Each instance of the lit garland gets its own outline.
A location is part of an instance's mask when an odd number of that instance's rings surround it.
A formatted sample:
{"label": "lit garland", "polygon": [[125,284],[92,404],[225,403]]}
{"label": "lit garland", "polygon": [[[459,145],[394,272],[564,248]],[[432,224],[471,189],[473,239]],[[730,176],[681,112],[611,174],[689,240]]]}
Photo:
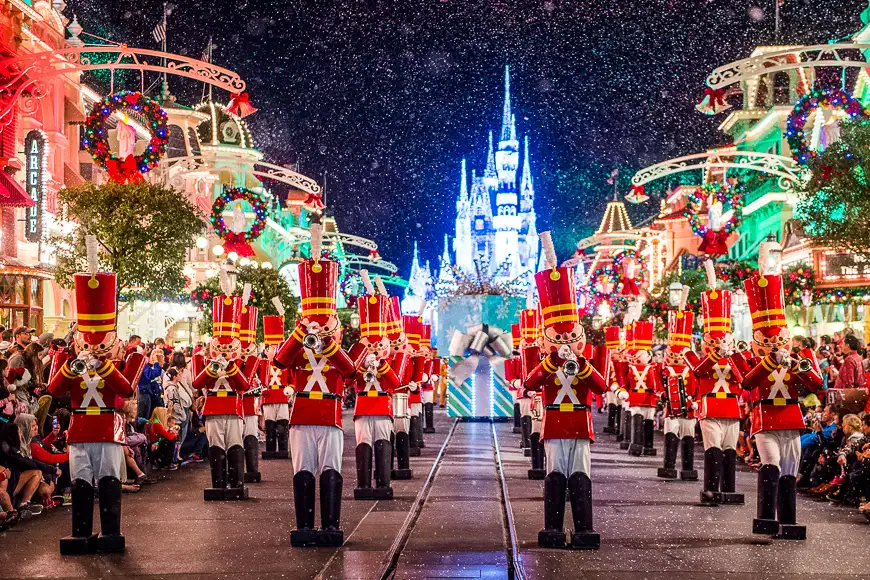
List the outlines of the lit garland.
{"label": "lit garland", "polygon": [[808,290],[812,293],[816,283],[814,271],[812,267],[801,264],[797,264],[787,267],[782,275],[785,297],[787,299],[795,300],[797,303],[801,303],[801,296],[803,291]]}
{"label": "lit garland", "polygon": [[806,94],[795,104],[794,111],[789,115],[786,125],[786,135],[794,160],[805,166],[810,159],[817,156],[818,152],[810,149],[806,141],[804,128],[811,113],[818,108],[843,110],[849,118],[863,117],[868,119],[868,114],[859,101],[842,89],[826,90],[815,89],[810,93]]}
{"label": "lit garland", "polygon": [[[617,292],[619,294],[628,294],[637,295],[639,292],[639,287],[642,285],[647,273],[647,268],[646,259],[634,249],[625,250],[616,255],[613,261],[613,272],[619,280],[620,286]],[[624,272],[623,262],[627,259],[633,259],[638,266],[638,270],[632,280],[627,280],[627,278],[619,273]]]}
{"label": "lit garland", "polygon": [[[159,104],[138,92],[122,91],[106,97],[100,102],[95,103],[89,116],[85,122],[86,135],[82,142],[96,164],[109,172],[114,180],[123,183],[129,181],[140,181],[142,176],[135,176],[136,172],[145,173],[154,168],[165,153],[168,140],[167,115]],[[142,155],[132,155],[122,161],[109,149],[107,120],[118,110],[126,110],[142,116],[147,120],[147,127],[152,136]]]}
{"label": "lit garland", "polygon": [[[601,302],[610,301],[612,311],[617,304],[625,306],[628,303],[624,296],[616,293],[617,287],[619,283],[619,277],[612,266],[602,266],[593,271],[587,279],[586,289],[583,291],[588,297],[586,307],[586,312],[593,312]],[[605,278],[605,282],[609,281],[611,285],[611,293],[604,293],[600,287],[599,282],[601,278]]]}
{"label": "lit garland", "polygon": [[[212,207],[210,220],[217,235],[225,240],[225,242],[232,245],[247,244],[257,239],[265,226],[268,212],[264,198],[260,195],[245,188],[232,188],[225,190],[215,201]],[[254,222],[248,230],[242,233],[232,232],[226,225],[223,214],[228,203],[237,200],[246,201],[253,209],[255,216]]]}
{"label": "lit garland", "polygon": [[743,289],[743,282],[748,279],[758,271],[751,263],[743,261],[736,261],[729,264],[717,264],[718,274],[719,279],[729,284],[732,289]]}
{"label": "lit garland", "polygon": [[[736,230],[742,222],[742,213],[744,201],[744,187],[739,184],[733,185],[713,182],[706,184],[689,194],[684,214],[694,234],[702,238],[702,242],[698,249],[699,253],[703,253],[713,256],[725,254],[727,250],[726,240],[729,234]],[[709,224],[703,224],[700,219],[701,209],[711,196],[723,206],[723,214],[727,207],[732,213],[728,221],[724,223],[718,231],[714,231]]]}
{"label": "lit garland", "polygon": [[526,290],[525,279],[523,275],[504,281],[498,281],[497,278],[506,276],[510,267],[510,262],[506,260],[497,267],[495,272],[490,275],[487,261],[481,264],[475,263],[475,274],[469,275],[455,265],[449,265],[455,278],[451,283],[438,285],[435,295],[443,300],[442,304],[448,304],[451,298],[461,296],[476,295],[507,296],[518,297],[523,296]]}

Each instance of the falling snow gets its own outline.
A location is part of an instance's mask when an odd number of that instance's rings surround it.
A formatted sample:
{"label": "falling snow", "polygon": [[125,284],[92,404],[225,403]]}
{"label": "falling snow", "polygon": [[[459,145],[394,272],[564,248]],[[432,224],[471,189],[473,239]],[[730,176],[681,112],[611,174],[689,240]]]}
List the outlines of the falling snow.
{"label": "falling snow", "polygon": [[[275,164],[300,164],[302,171],[327,184],[326,198],[342,230],[378,240],[382,255],[408,270],[414,238],[419,240],[423,258],[437,263],[445,232],[453,224],[459,159],[468,155],[470,166],[482,166],[487,130],[500,122],[503,65],[511,64],[519,133],[531,135],[540,231],[552,226],[560,253],[570,252],[574,242],[594,228],[612,191],[605,181],[612,167],[619,167],[622,190],[635,170],[653,163],[727,142],[716,129],[718,120],[702,116],[693,108],[702,93],[705,76],[717,66],[748,56],[756,45],[775,44],[773,0],[755,3],[724,0],[658,0],[635,2],[500,0],[308,1],[299,0],[190,0],[178,3],[169,19],[169,51],[197,57],[213,36],[216,62],[241,74],[259,111],[249,119],[258,146]],[[857,31],[866,1],[811,2],[793,0],[782,5],[780,44],[822,43]],[[160,17],[162,0],[141,0],[118,11],[116,0],[69,0],[67,15],[75,13],[85,30],[136,46],[155,48],[150,32]],[[184,104],[197,102],[202,88],[178,79],[170,86]],[[656,198],[634,210],[633,220],[657,211]]]}

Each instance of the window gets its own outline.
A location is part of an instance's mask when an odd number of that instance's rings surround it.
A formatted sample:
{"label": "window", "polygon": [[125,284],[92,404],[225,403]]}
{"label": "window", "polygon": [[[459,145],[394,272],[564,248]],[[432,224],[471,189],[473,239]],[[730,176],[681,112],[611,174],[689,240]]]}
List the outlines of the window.
{"label": "window", "polygon": [[788,73],[782,71],[775,74],[773,78],[773,105],[785,105],[790,104],[790,78]]}
{"label": "window", "polygon": [[188,139],[190,147],[190,151],[192,155],[200,155],[201,153],[198,137],[196,130],[192,127],[188,127]]}
{"label": "window", "polygon": [[169,125],[169,132],[166,156],[169,158],[185,157],[188,155],[182,127],[178,125]]}

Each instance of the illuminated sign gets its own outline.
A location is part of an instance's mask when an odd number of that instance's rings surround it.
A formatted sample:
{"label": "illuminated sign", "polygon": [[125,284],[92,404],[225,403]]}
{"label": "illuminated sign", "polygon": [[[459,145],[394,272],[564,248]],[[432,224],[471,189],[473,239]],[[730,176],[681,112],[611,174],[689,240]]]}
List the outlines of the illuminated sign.
{"label": "illuminated sign", "polygon": [[823,251],[815,250],[814,257],[816,262],[817,280],[817,285],[822,287],[829,286],[851,286],[866,285],[870,280],[870,257],[860,254],[845,252]]}
{"label": "illuminated sign", "polygon": [[43,208],[45,193],[45,182],[46,140],[44,135],[39,131],[32,131],[27,134],[24,142],[26,157],[26,189],[35,204],[27,209],[25,224],[25,238],[31,242],[37,242],[42,238],[43,222]]}

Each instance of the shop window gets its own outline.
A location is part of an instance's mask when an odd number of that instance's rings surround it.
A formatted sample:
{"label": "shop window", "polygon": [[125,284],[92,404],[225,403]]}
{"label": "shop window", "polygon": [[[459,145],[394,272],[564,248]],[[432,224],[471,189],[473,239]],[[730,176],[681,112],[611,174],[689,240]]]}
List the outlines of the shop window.
{"label": "shop window", "polygon": [[788,73],[782,71],[775,74],[773,78],[773,105],[785,105],[790,104],[790,78]]}
{"label": "shop window", "polygon": [[186,157],[188,155],[184,136],[184,132],[181,126],[177,125],[170,125],[166,154],[168,158]]}

